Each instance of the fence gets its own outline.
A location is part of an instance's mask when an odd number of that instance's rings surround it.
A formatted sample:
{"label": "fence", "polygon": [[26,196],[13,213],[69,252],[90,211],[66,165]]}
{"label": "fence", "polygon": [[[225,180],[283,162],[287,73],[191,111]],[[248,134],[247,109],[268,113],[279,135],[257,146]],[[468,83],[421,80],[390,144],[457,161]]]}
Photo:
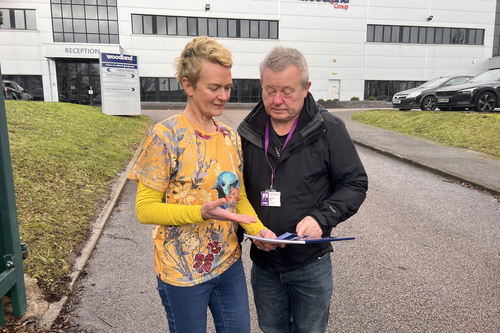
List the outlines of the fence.
{"label": "fence", "polygon": [[[5,326],[5,319],[3,303],[1,298],[6,295],[10,297],[12,301],[13,313],[15,317],[20,317],[26,312],[27,308],[26,294],[24,280],[22,251],[19,236],[19,231],[11,161],[8,134],[5,104],[4,99],[4,93],[2,90],[0,93],[0,273],[0,327]],[[1,70],[0,72],[0,80],[2,79]]]}

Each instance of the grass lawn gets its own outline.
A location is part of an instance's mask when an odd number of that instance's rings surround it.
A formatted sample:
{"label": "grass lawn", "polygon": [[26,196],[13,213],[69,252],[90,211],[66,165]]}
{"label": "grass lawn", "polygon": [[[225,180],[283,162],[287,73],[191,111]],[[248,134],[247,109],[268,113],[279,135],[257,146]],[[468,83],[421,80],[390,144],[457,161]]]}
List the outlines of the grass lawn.
{"label": "grass lawn", "polygon": [[6,101],[6,110],[21,242],[27,243],[30,253],[24,264],[25,273],[37,279],[43,290],[48,291],[53,283],[59,281],[67,281],[79,249],[87,238],[89,227],[106,202],[112,189],[112,182],[125,167],[146,133],[151,121],[147,116],[112,116],[103,114],[101,108],[64,103]]}
{"label": "grass lawn", "polygon": [[429,140],[446,145],[464,148],[488,154],[495,158],[500,159],[500,112],[488,113],[462,112],[412,111],[378,110],[372,110],[357,113],[352,115],[352,119],[359,122]]}

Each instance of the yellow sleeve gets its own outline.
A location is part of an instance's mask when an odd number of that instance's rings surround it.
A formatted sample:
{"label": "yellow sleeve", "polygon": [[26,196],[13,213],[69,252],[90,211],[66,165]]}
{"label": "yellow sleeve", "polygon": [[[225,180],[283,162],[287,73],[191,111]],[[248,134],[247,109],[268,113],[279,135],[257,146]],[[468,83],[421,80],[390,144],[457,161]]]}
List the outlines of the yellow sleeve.
{"label": "yellow sleeve", "polygon": [[249,225],[245,224],[239,224],[247,233],[255,237],[262,229],[266,228],[261,222],[252,206],[247,197],[244,185],[242,183],[240,186],[240,198],[236,209],[236,213],[240,214],[249,215],[256,217],[257,222]]}
{"label": "yellow sleeve", "polygon": [[144,224],[167,225],[179,225],[199,223],[205,222],[201,213],[201,206],[197,205],[189,205],[169,204],[162,202],[164,196],[163,192],[151,188],[138,181],[138,185],[136,201],[136,212],[139,222]]}

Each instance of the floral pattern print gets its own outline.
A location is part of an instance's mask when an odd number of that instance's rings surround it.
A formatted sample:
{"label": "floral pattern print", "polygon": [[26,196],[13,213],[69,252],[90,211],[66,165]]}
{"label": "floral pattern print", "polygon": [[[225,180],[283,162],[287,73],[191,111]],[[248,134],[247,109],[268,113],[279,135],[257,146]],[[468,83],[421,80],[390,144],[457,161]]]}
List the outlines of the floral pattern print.
{"label": "floral pattern print", "polygon": [[[216,132],[208,133],[195,126],[183,114],[179,114],[156,125],[148,136],[142,154],[128,177],[149,187],[165,193],[165,204],[202,205],[207,202],[220,198],[222,193],[232,203],[225,208],[234,211],[239,200],[239,190],[242,178],[241,144],[237,133],[216,120]],[[179,286],[189,286],[198,284],[220,275],[238,259],[241,253],[236,234],[237,225],[228,221],[208,220],[202,223],[172,225],[159,225],[154,228],[153,239],[155,246],[155,268],[158,276],[167,283]],[[217,188],[217,182],[221,175],[231,180],[231,187]]]}

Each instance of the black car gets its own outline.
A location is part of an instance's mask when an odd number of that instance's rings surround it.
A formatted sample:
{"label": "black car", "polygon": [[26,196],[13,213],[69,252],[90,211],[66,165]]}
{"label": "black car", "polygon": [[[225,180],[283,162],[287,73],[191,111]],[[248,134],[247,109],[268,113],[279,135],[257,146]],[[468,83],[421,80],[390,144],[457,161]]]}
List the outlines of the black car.
{"label": "black car", "polygon": [[33,97],[28,93],[27,93],[25,89],[20,86],[14,81],[6,80],[2,80],[5,97],[6,99],[15,100],[25,100],[32,101]]}
{"label": "black car", "polygon": [[442,88],[436,91],[437,103],[437,107],[441,110],[445,111],[454,110],[472,109],[481,112],[493,111],[495,108],[500,106],[500,69],[494,69],[482,73],[470,79],[467,83],[451,87]]}
{"label": "black car", "polygon": [[418,109],[432,111],[436,109],[435,100],[435,91],[441,87],[459,84],[463,83],[469,80],[472,76],[450,76],[448,77],[441,77],[426,82],[418,87],[399,92],[394,95],[392,101],[393,107],[402,110]]}

